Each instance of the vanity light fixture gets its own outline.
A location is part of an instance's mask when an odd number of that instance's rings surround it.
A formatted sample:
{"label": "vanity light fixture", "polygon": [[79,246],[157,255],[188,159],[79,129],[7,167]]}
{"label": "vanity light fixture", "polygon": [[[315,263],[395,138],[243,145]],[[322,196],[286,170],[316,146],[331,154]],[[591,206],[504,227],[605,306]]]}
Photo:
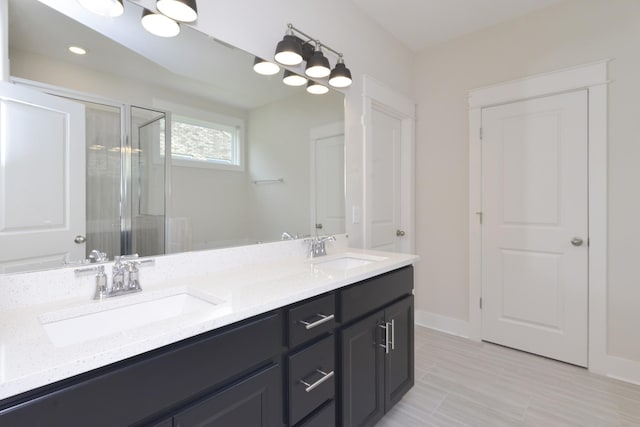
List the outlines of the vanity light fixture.
{"label": "vanity light fixture", "polygon": [[284,70],[283,83],[290,86],[302,86],[308,83],[308,79],[305,77],[300,75],[293,72],[289,70]]}
{"label": "vanity light fixture", "polygon": [[142,15],[141,22],[144,28],[149,32],[157,36],[164,37],[173,37],[178,35],[180,31],[179,23],[168,17],[162,14],[153,12],[145,8]]}
{"label": "vanity light fixture", "polygon": [[320,43],[316,40],[316,45],[314,51],[312,55],[307,61],[305,70],[305,74],[310,77],[315,78],[323,78],[329,76],[331,71],[329,61],[322,52]]}
{"label": "vanity light fixture", "polygon": [[[351,73],[344,63],[343,54],[322,43],[296,28],[291,24],[287,24],[287,30],[284,37],[277,45],[274,58],[279,63],[286,66],[297,66],[306,60],[305,69],[306,76],[316,79],[322,79],[329,76],[328,84],[336,88],[345,88],[351,85],[352,81]],[[297,82],[299,86],[305,84],[299,79],[303,77],[291,72],[286,71],[282,81],[290,85],[295,85],[290,82]],[[332,71],[328,58],[323,54],[323,49],[329,51],[338,57],[336,64]],[[327,89],[323,84],[319,85]]]}
{"label": "vanity light fixture", "polygon": [[329,88],[316,81],[310,80],[307,86],[307,92],[317,95],[326,94],[329,90]]}
{"label": "vanity light fixture", "polygon": [[300,39],[293,34],[293,26],[289,24],[287,32],[281,41],[277,45],[274,57],[275,60],[282,65],[293,66],[300,64],[303,60],[302,44]]}
{"label": "vanity light fixture", "polygon": [[193,22],[198,19],[196,0],[157,0],[156,7],[162,14],[174,20],[182,22]]}
{"label": "vanity light fixture", "polygon": [[272,62],[268,61],[256,56],[254,62],[253,68],[256,73],[263,75],[275,75],[280,71],[280,67],[276,64]]}
{"label": "vanity light fixture", "polygon": [[337,62],[335,67],[331,72],[329,78],[329,84],[334,87],[338,88],[342,88],[350,86],[352,82],[351,72],[345,65],[343,60],[342,55],[340,55]]}
{"label": "vanity light fixture", "polygon": [[79,4],[88,10],[96,14],[107,17],[116,17],[121,16],[124,12],[124,7],[123,0],[77,0]]}

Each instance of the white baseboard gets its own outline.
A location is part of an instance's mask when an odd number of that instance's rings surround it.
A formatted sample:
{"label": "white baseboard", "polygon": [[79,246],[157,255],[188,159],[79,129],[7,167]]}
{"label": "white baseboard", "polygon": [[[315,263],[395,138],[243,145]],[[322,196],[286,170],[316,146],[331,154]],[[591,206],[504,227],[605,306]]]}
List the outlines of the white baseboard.
{"label": "white baseboard", "polygon": [[[416,325],[425,327],[453,335],[471,339],[472,335],[472,330],[470,322],[425,311],[419,310],[415,310],[415,321]],[[640,361],[636,361],[609,355],[603,357],[603,363],[600,369],[594,370],[594,372],[611,378],[634,384],[640,385]]]}
{"label": "white baseboard", "polygon": [[415,310],[415,322],[417,325],[440,331],[465,338],[469,338],[472,336],[471,331],[471,326],[469,322],[421,310]]}
{"label": "white baseboard", "polygon": [[606,376],[623,381],[635,384],[640,385],[640,361],[636,361],[619,357],[609,355],[606,357],[607,363],[607,369]]}

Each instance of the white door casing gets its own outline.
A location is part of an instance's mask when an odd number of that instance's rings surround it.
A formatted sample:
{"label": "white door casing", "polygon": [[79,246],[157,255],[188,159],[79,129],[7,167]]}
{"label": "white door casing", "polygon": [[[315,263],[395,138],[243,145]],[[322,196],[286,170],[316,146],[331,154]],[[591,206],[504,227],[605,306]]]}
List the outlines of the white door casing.
{"label": "white door casing", "polygon": [[588,90],[588,219],[589,251],[588,280],[588,366],[590,371],[622,377],[628,377],[628,371],[607,354],[606,336],[607,332],[607,157],[607,60],[550,72],[469,91],[469,245],[469,337],[480,341],[482,337],[482,318],[480,306],[482,269],[481,254],[481,226],[477,212],[482,211],[481,194],[481,108],[582,89]]}
{"label": "white door casing", "polygon": [[400,252],[415,252],[415,167],[414,163],[415,145],[414,138],[415,116],[415,105],[411,100],[382,85],[365,75],[364,84],[364,111],[363,120],[365,153],[364,158],[364,210],[362,215],[364,226],[364,244],[366,248]]}
{"label": "white door casing", "polygon": [[485,340],[582,366],[587,366],[588,242],[587,152],[588,148],[587,119],[587,90],[581,90],[482,109],[482,336]]}
{"label": "white door casing", "polygon": [[79,239],[75,242],[77,236],[85,237],[85,128],[84,107],[78,103],[5,82],[0,82],[0,272],[24,271],[59,266],[66,261],[85,259],[85,244]]}
{"label": "white door casing", "polygon": [[327,235],[343,234],[345,230],[345,162],[344,129],[344,122],[338,122],[311,129],[310,134],[311,145],[310,149],[311,157],[311,195],[310,199],[311,205],[310,234]]}

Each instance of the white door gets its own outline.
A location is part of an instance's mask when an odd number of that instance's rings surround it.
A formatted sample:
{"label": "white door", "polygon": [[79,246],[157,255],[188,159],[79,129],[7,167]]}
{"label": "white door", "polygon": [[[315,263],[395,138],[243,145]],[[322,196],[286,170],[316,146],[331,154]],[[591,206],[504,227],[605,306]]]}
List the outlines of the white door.
{"label": "white door", "polygon": [[587,170],[588,134],[587,91],[583,90],[482,109],[482,333],[485,340],[582,366],[587,366],[588,227]]}
{"label": "white door", "polygon": [[405,232],[401,225],[401,214],[402,204],[401,190],[402,178],[401,174],[402,119],[392,112],[380,106],[373,104],[371,114],[371,142],[369,146],[370,154],[369,158],[371,170],[368,193],[370,200],[369,224],[370,228],[370,248],[384,251],[401,252],[403,248],[402,241]]}
{"label": "white door", "polygon": [[[363,76],[364,107],[362,120],[364,136],[364,175],[363,246],[367,248],[388,251],[411,253],[415,251],[415,240],[413,236],[415,225],[415,144],[414,139],[415,105],[412,100],[373,79],[369,76]],[[360,223],[360,207],[353,204],[351,217],[354,225]]]}
{"label": "white door", "polygon": [[22,271],[59,266],[65,261],[85,259],[85,129],[84,108],[81,104],[0,81],[0,273]]}
{"label": "white door", "polygon": [[336,123],[311,130],[313,157],[312,163],[314,172],[312,195],[312,204],[316,204],[311,211],[314,215],[312,219],[312,233],[327,235],[343,234],[345,230],[345,211],[344,136],[344,123]]}

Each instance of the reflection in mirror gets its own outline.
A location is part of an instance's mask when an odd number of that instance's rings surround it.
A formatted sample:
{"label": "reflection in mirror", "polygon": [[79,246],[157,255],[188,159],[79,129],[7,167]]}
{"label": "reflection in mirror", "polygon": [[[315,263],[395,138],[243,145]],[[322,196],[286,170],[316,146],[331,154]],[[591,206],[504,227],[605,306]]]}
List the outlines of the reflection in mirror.
{"label": "reflection in mirror", "polygon": [[[125,15],[106,21],[81,9],[76,2],[9,0],[9,32],[11,76],[26,90],[44,92],[83,107],[86,129],[82,143],[86,164],[75,160],[72,166],[86,170],[82,198],[84,208],[75,210],[85,218],[79,230],[66,223],[61,227],[70,230],[62,245],[81,246],[81,255],[74,255],[65,247],[50,248],[48,255],[36,252],[24,241],[13,238],[11,246],[20,246],[20,251],[7,249],[5,233],[0,229],[0,272],[4,273],[49,268],[85,258],[93,248],[106,252],[110,259],[119,254],[138,253],[143,256],[216,248],[279,240],[284,232],[295,235],[344,233],[344,164],[343,95],[334,91],[322,96],[312,96],[303,89],[282,85],[281,75],[261,76],[252,71],[254,56],[217,41],[184,25],[179,37],[169,40],[153,37],[140,27],[141,6],[125,0]],[[69,45],[80,43],[89,53],[75,57],[66,50]],[[66,170],[60,170],[66,183],[70,180]],[[86,241],[73,243],[74,236],[82,236]],[[54,4],[63,14],[42,3]],[[23,261],[12,258],[17,252]]]}

